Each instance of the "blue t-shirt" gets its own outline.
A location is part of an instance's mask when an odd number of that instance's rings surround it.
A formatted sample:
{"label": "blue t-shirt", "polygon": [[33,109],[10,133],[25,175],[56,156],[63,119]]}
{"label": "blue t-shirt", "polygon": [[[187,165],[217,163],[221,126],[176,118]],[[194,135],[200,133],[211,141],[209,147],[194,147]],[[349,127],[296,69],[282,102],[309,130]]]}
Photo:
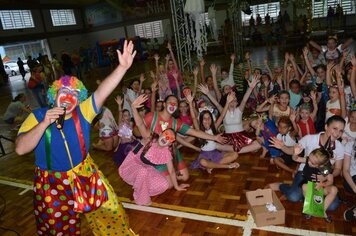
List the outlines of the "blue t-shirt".
{"label": "blue t-shirt", "polygon": [[[67,151],[64,144],[64,141],[61,134],[57,128],[55,122],[52,125],[50,152],[51,164],[51,170],[64,172],[72,169]],[[76,107],[76,108],[81,127],[83,133],[86,150],[86,155],[88,155],[88,150],[90,146],[90,133],[91,123],[94,118],[100,111],[98,112],[93,95]],[[78,165],[83,159],[78,136],[73,118],[71,117],[64,121],[63,129],[62,130],[67,141],[73,163],[73,166]],[[45,108],[41,108],[33,111],[23,123],[19,131],[18,136],[23,134],[29,131],[42,121],[48,109],[47,107]],[[45,135],[44,133],[35,149],[35,159],[36,157],[35,165],[44,170],[48,170],[47,164],[45,142]]]}

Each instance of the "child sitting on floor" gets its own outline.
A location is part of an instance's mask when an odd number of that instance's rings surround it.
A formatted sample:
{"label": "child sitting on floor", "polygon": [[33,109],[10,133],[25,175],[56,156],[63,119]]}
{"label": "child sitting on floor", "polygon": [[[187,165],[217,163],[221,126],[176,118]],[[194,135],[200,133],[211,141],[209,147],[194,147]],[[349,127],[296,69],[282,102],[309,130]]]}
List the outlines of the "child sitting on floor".
{"label": "child sitting on floor", "polygon": [[[283,141],[286,146],[292,147],[297,144],[296,143],[297,126],[295,122],[295,114],[294,116],[293,114],[289,117],[284,116],[279,119],[278,126],[278,132],[279,132],[276,137],[278,139]],[[291,173],[292,175],[296,171],[288,166],[292,165],[294,161],[293,162],[292,156],[281,152],[281,155],[273,158],[271,159],[274,164],[284,170]]]}
{"label": "child sitting on floor", "polygon": [[[321,172],[321,168],[328,164],[331,156],[328,150],[322,147],[314,150],[309,155],[309,157],[305,158],[298,157],[296,160],[298,162],[305,162],[305,166],[303,170],[303,174],[304,182],[302,186],[304,197],[306,192],[307,186],[307,182],[310,181],[317,183],[316,189],[324,188],[324,193],[325,197],[324,202],[324,207],[325,211],[335,199],[338,191],[336,186],[333,185],[333,180],[334,178],[332,173],[328,173],[325,175]],[[324,211],[325,221],[329,223],[333,220]],[[305,215],[305,219],[310,219],[312,215]]]}
{"label": "child sitting on floor", "polygon": [[[217,143],[214,141],[198,139],[202,145],[200,155],[196,159],[191,165],[191,169],[197,169],[195,168],[206,169],[210,174],[213,168],[238,168],[239,164],[237,162],[233,162],[237,159],[238,154],[235,152],[228,152],[224,153],[217,150]],[[233,100],[235,96],[235,93],[230,93],[227,98],[227,101],[220,117],[214,122],[212,113],[208,110],[204,110],[200,112],[199,119],[199,125],[194,114],[193,116],[193,123],[195,128],[203,131],[211,135],[217,135],[216,129],[221,124],[226,113],[229,105]],[[191,111],[192,115],[195,111]]]}

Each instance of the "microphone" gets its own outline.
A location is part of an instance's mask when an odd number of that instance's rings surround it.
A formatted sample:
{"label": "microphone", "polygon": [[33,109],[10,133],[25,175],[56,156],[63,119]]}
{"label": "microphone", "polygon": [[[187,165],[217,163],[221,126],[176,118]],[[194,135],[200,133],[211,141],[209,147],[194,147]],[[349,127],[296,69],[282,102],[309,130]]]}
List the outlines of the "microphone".
{"label": "microphone", "polygon": [[62,106],[64,110],[63,114],[59,115],[58,119],[56,121],[56,126],[58,130],[61,130],[63,128],[65,116],[66,114],[66,105],[64,105]]}

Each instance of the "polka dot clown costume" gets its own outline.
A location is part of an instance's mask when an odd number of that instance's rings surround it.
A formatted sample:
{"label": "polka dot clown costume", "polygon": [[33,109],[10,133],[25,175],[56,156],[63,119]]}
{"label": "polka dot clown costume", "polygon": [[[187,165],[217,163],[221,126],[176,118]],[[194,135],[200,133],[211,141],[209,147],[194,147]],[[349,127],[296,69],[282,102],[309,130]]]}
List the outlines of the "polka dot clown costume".
{"label": "polka dot clown costume", "polygon": [[[130,229],[125,212],[115,193],[106,178],[94,163],[87,150],[90,145],[90,128],[92,120],[100,111],[97,106],[94,94],[87,98],[87,90],[81,81],[72,76],[63,76],[52,84],[49,89],[47,95],[49,103],[57,107],[65,106],[67,111],[62,130],[56,129],[56,122],[51,123],[46,129],[35,148],[35,162],[36,166],[34,180],[34,209],[38,235],[80,235],[80,227],[81,223],[79,214],[83,213],[87,219],[94,235],[135,235]],[[42,124],[50,108],[40,108],[32,112],[21,126],[18,136],[23,135]],[[83,199],[75,197],[79,187],[84,192],[84,196],[94,196],[87,200],[94,205],[85,205],[82,210],[78,210]],[[75,176],[79,177],[87,177],[93,180],[92,175],[97,177],[94,181],[95,185],[86,183],[75,187],[74,180]]]}

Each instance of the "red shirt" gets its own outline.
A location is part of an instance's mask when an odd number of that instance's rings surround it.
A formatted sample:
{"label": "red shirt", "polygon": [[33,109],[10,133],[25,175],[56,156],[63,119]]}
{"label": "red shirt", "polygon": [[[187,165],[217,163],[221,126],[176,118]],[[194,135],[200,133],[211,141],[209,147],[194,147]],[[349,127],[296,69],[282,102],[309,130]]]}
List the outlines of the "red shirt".
{"label": "red shirt", "polygon": [[[156,122],[155,123],[155,127],[154,127],[151,129],[152,124],[153,126],[153,121],[155,112],[151,112],[147,114],[146,114],[145,118],[144,118],[146,126],[151,130],[153,130],[156,134],[161,134],[163,130],[162,127],[166,125],[168,126],[165,128],[170,128],[177,132],[182,133],[180,134],[185,134],[190,128],[189,126],[183,123],[180,119],[176,119],[172,117],[169,120],[165,120],[161,117],[160,113],[158,113]],[[174,129],[173,125],[175,119],[176,122],[175,129]]]}
{"label": "red shirt", "polygon": [[[302,135],[303,138],[305,135],[312,134],[316,134],[316,130],[314,124],[314,123],[311,117],[309,117],[306,123],[301,120],[297,121],[299,122],[297,123],[300,128]],[[307,126],[309,126],[309,132],[308,134]]]}

